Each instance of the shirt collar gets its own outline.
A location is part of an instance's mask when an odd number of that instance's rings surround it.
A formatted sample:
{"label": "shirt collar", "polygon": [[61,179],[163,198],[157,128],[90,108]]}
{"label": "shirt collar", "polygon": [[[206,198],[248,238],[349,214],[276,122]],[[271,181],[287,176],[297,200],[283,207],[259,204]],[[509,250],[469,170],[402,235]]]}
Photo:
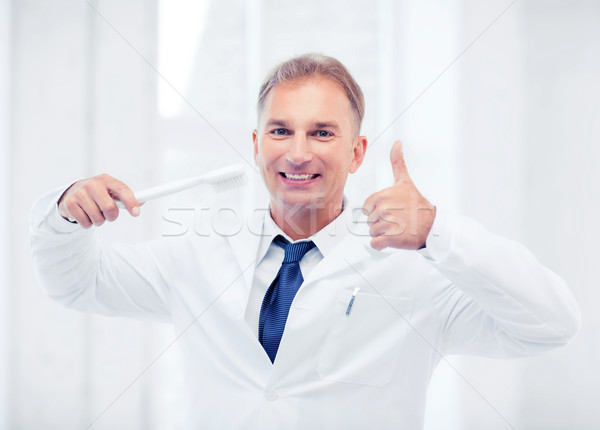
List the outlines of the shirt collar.
{"label": "shirt collar", "polygon": [[265,214],[264,218],[263,227],[258,250],[256,264],[260,264],[268,251],[273,239],[278,235],[281,235],[292,243],[297,242],[311,240],[313,241],[321,254],[326,257],[336,245],[349,233],[351,212],[346,197],[344,197],[343,204],[343,210],[334,220],[319,231],[308,238],[294,241],[289,238],[274,221],[270,215],[270,211]]}

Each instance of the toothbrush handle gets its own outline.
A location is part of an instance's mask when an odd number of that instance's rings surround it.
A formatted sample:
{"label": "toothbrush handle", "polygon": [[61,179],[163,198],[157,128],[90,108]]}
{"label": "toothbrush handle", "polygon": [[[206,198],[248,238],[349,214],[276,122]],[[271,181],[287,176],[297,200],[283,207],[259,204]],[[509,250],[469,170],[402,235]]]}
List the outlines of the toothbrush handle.
{"label": "toothbrush handle", "polygon": [[[153,199],[176,193],[200,184],[204,182],[204,176],[198,176],[196,177],[175,181],[174,181],[161,185],[145,189],[135,193],[138,203],[143,203]],[[120,209],[125,207],[121,201],[117,200],[117,205]]]}

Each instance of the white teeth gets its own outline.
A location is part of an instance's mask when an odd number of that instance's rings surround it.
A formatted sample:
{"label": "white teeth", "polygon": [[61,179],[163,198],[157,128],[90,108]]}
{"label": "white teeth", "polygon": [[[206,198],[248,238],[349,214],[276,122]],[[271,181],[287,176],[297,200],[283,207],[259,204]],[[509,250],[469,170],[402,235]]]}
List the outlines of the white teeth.
{"label": "white teeth", "polygon": [[287,179],[298,180],[307,180],[316,177],[316,175],[312,174],[292,174],[284,173],[284,174]]}

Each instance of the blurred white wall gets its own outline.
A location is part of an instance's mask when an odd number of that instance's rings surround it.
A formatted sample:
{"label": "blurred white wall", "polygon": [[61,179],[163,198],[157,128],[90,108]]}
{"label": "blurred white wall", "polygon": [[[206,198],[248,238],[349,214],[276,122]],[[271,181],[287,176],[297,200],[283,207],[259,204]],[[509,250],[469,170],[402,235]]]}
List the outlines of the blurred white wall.
{"label": "blurred white wall", "polygon": [[[179,429],[184,419],[181,364],[177,347],[167,348],[175,335],[168,326],[85,315],[64,309],[46,299],[33,276],[28,247],[28,212],[36,196],[82,177],[107,172],[128,182],[134,189],[193,174],[238,160],[252,164],[250,132],[254,126],[254,102],[262,76],[277,62],[311,50],[335,56],[347,65],[365,92],[367,108],[363,131],[371,140],[365,164],[349,182],[348,196],[360,200],[391,183],[388,154],[394,139],[403,139],[409,169],[416,184],[432,202],[478,219],[490,229],[527,245],[541,261],[567,279],[584,311],[584,330],[570,346],[540,357],[509,361],[455,357],[441,363],[431,384],[426,429],[599,429],[597,400],[600,396],[600,318],[595,310],[600,294],[596,287],[600,209],[600,79],[600,3],[593,1],[499,1],[362,1],[188,0],[0,1],[0,196],[10,209],[0,215],[0,429],[83,428],[104,429]],[[144,207],[143,216],[135,222],[126,216],[101,230],[111,240],[136,241],[160,236],[165,229],[160,204]]]}

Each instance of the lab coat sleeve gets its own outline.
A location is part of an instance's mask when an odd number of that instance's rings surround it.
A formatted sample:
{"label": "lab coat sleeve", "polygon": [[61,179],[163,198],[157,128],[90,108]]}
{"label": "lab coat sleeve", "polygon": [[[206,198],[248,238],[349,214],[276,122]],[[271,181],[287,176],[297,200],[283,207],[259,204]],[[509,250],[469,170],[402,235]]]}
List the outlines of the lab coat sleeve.
{"label": "lab coat sleeve", "polygon": [[100,314],[158,320],[170,320],[169,291],[164,269],[165,259],[160,255],[163,250],[159,241],[136,245],[114,244],[105,243],[97,238],[95,228],[85,229],[64,219],[58,212],[57,201],[65,188],[51,192],[38,199],[32,208],[30,222],[30,242],[34,266],[38,279],[50,298],[72,309],[95,312]]}
{"label": "lab coat sleeve", "polygon": [[424,249],[419,252],[450,282],[432,297],[433,305],[440,320],[442,335],[441,347],[445,354],[473,354],[501,358],[536,354],[567,344],[575,335],[581,326],[581,317],[577,302],[563,279],[545,267],[523,246],[510,240],[490,233],[480,224],[470,219],[438,211]]}

